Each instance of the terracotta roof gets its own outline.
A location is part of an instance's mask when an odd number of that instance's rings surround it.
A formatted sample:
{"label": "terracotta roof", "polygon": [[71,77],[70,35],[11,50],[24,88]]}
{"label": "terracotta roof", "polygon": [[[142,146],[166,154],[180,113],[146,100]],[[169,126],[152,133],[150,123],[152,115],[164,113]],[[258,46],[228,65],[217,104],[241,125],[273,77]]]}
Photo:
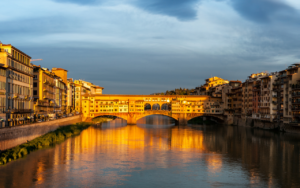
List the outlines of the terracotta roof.
{"label": "terracotta roof", "polygon": [[54,67],[53,66],[52,71],[59,70],[63,70],[68,72],[68,71],[62,68],[57,68]]}
{"label": "terracotta roof", "polygon": [[104,87],[97,86],[94,88],[99,88],[104,89]]}
{"label": "terracotta roof", "polygon": [[232,82],[235,83],[242,83],[242,82],[238,80],[236,81],[230,81],[232,84]]}

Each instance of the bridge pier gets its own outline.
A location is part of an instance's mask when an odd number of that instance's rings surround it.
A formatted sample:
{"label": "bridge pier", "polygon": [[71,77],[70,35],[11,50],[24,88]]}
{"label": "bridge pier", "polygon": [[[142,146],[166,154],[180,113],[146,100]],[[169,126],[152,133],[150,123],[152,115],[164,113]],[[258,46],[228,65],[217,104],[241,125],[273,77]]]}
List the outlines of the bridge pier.
{"label": "bridge pier", "polygon": [[134,116],[136,115],[128,114],[127,123],[129,125],[136,125],[137,121],[136,117]]}
{"label": "bridge pier", "polygon": [[136,119],[131,118],[127,120],[127,125],[136,125],[137,122]]}
{"label": "bridge pier", "polygon": [[179,114],[179,116],[178,121],[179,125],[188,125],[187,114],[185,113],[181,113],[183,114]]}

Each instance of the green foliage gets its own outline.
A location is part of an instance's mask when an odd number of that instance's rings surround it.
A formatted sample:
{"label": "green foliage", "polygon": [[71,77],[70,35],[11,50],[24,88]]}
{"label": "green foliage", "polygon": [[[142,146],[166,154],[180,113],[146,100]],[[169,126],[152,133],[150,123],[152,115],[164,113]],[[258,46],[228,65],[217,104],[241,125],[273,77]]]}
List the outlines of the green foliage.
{"label": "green foliage", "polygon": [[194,92],[194,89],[184,89],[180,88],[178,89],[177,89],[170,91],[167,90],[165,93],[165,95],[190,95],[191,92]]}
{"label": "green foliage", "polygon": [[92,122],[93,121],[95,123],[101,123],[110,121],[116,119],[116,117],[112,116],[102,116],[104,117],[99,117],[93,118]]}
{"label": "green foliage", "polygon": [[54,131],[48,133],[29,142],[18,146],[8,150],[2,153],[0,153],[0,165],[3,165],[11,161],[16,159],[21,158],[27,155],[31,152],[41,148],[46,147],[65,140],[67,138],[80,134],[82,130],[83,130],[87,128],[92,124],[81,122],[83,123],[78,123],[63,127],[61,127]]}

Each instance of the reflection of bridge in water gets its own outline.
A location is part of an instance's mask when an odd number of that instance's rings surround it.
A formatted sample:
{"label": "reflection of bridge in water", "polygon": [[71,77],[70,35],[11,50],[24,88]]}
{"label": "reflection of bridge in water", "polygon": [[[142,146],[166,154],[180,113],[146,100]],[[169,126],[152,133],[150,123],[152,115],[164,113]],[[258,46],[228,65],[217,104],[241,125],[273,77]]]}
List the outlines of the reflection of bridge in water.
{"label": "reflection of bridge in water", "polygon": [[221,99],[207,96],[194,96],[172,95],[99,95],[87,95],[82,97],[83,116],[86,122],[96,117],[110,115],[119,117],[127,120],[127,124],[136,124],[137,120],[150,115],[163,115],[175,119],[178,124],[186,125],[188,121],[196,117],[205,116],[215,117],[221,120],[224,120],[223,113],[221,106]]}

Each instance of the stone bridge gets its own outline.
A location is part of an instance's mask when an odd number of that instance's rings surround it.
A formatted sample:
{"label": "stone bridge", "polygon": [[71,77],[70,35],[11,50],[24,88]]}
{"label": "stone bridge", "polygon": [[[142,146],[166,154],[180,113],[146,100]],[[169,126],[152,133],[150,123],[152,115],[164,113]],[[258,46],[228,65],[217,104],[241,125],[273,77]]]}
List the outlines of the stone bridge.
{"label": "stone bridge", "polygon": [[[204,113],[188,113],[190,114],[182,113],[172,113],[171,111],[159,110],[151,110],[141,113],[134,112],[132,113],[99,113],[95,114],[95,119],[96,117],[107,116],[113,116],[121,118],[125,120],[126,120],[128,125],[135,125],[139,119],[140,119],[147,116],[156,115],[161,115],[169,117],[174,119],[175,120],[177,125],[187,125],[188,121],[194,118],[203,116],[206,117],[212,117],[216,118],[221,121],[225,121],[225,116],[221,115],[208,114]],[[83,119],[88,122],[92,121],[93,118],[90,117],[90,118]]]}
{"label": "stone bridge", "polygon": [[201,116],[208,116],[217,118],[223,120],[223,107],[221,107],[222,103],[221,98],[212,97],[203,95],[199,96],[173,95],[99,95],[83,95],[81,100],[83,117],[87,121],[91,121],[93,118],[107,115],[120,117],[126,120],[128,124],[136,124],[137,120],[146,116],[158,114],[161,115],[168,116],[176,120],[179,124],[186,125],[188,120]]}

